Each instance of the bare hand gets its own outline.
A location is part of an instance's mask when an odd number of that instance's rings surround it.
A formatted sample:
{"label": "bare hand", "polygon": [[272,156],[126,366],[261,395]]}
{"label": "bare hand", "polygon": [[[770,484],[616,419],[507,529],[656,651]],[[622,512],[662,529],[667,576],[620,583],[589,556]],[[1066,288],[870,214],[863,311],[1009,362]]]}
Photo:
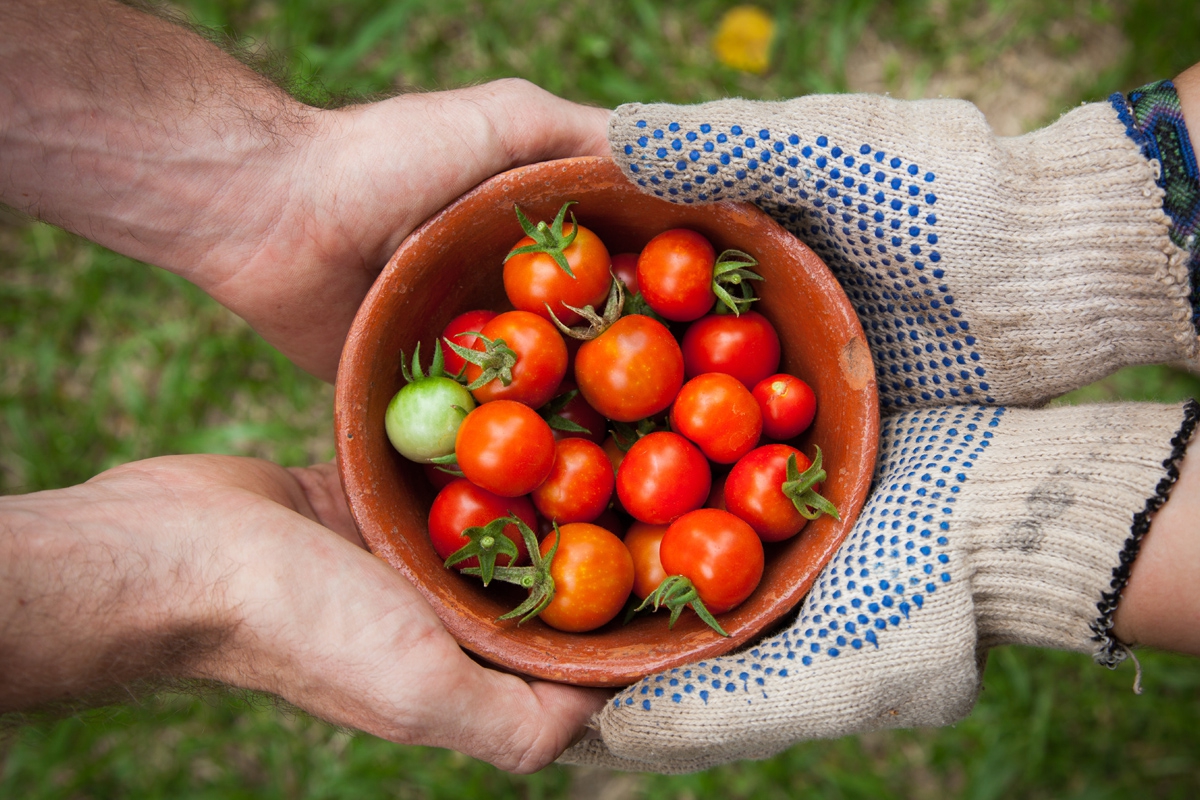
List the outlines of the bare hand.
{"label": "bare hand", "polygon": [[0,37],[0,202],[78,233],[109,248],[184,276],[235,312],[302,368],[331,381],[350,321],[373,280],[397,245],[424,220],[486,178],[520,164],[579,155],[607,155],[607,111],[566,102],[522,80],[505,80],[453,91],[408,95],[328,112],[304,106],[196,33],[113,0],[19,0],[6,6]]}
{"label": "bare hand", "polygon": [[205,678],[278,695],[324,719],[394,741],[452,748],[518,773],[543,768],[584,731],[585,724],[604,702],[604,692],[527,681],[481,667],[459,648],[422,597],[399,573],[361,548],[333,465],[288,470],[260,460],[211,456],[177,456],[120,466],[74,488],[0,499],[0,602],[16,610],[0,631],[0,710],[20,709],[48,701],[88,697],[118,684],[175,677]]}

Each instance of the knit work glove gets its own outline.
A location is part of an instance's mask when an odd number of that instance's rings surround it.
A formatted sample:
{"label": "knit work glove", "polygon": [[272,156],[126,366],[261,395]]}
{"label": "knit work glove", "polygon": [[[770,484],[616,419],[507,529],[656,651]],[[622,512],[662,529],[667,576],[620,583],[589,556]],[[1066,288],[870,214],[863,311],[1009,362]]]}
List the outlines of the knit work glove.
{"label": "knit work glove", "polygon": [[835,737],[878,728],[949,724],[971,710],[988,648],[1010,642],[1088,652],[1112,666],[1127,652],[1110,635],[1113,613],[1152,513],[1164,503],[1200,413],[1196,406],[1093,406],[1036,411],[996,408],[997,403],[1034,405],[1128,365],[1195,358],[1197,346],[1187,267],[1196,263],[1196,163],[1173,89],[1166,81],[1145,94],[1078,108],[1047,129],[1018,138],[996,139],[975,107],[960,101],[900,102],[873,96],[815,96],[783,103],[719,102],[690,108],[630,105],[617,110],[609,127],[614,156],[639,187],[680,203],[745,200],[756,203],[823,256],[855,305],[871,343],[885,415],[874,491],[852,531],[786,630],[746,651],[652,676],[618,694],[598,719],[601,738],[576,745],[562,760],[660,772],[690,771],[741,758],[765,758],[801,739]]}
{"label": "knit work glove", "polygon": [[1043,130],[1016,138],[995,138],[979,110],[963,100],[905,101],[866,95],[833,95],[770,103],[727,100],[697,106],[627,105],[617,109],[609,126],[614,155],[630,179],[646,190],[677,202],[754,201],[823,257],[855,305],[874,354],[883,410],[956,403],[1033,405],[1104,376],[1125,365],[1193,359],[1196,355],[1186,249],[1171,239],[1171,219],[1164,213],[1160,163],[1145,156],[1129,117],[1115,102],[1081,106]]}
{"label": "knit work glove", "polygon": [[880,728],[946,725],[966,716],[975,701],[988,648],[1009,643],[1091,652],[1104,663],[1116,660],[1119,646],[1109,635],[1112,614],[1152,512],[1166,500],[1200,411],[1191,401],[1186,407],[1136,404],[1065,407],[1036,411],[1012,408],[954,407],[909,411],[884,418],[875,491],[840,551],[825,569],[788,628],[746,651],[651,676],[619,693],[597,719],[601,739],[584,741],[565,753],[563,761],[640,771],[687,772],[738,759],[768,757],[801,739],[836,737]]}

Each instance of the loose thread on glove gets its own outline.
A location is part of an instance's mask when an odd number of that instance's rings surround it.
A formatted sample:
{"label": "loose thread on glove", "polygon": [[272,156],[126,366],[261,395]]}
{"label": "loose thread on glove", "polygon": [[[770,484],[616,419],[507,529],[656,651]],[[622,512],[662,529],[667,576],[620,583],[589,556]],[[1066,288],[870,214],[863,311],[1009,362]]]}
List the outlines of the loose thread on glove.
{"label": "loose thread on glove", "polygon": [[1123,645],[1128,657],[1132,659],[1135,665],[1136,670],[1133,690],[1136,695],[1141,695],[1143,691],[1142,686],[1142,667],[1133,650]]}

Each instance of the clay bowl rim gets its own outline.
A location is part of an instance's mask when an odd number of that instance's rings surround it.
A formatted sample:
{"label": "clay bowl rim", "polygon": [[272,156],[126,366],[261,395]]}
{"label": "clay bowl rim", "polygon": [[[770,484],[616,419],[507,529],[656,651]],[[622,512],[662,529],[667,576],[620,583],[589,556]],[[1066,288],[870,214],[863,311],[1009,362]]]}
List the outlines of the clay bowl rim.
{"label": "clay bowl rim", "polygon": [[[760,636],[796,607],[853,526],[869,492],[878,441],[879,407],[874,371],[864,333],[849,300],[821,258],[752,204],[729,202],[684,207],[645,195],[627,181],[611,158],[589,157],[538,163],[497,175],[443,209],[402,242],[380,274],[356,315],[342,354],[335,390],[335,424],[338,467],[353,516],[370,550],[401,572],[423,595],[461,646],[488,664],[529,677],[588,686],[623,686],[656,672],[729,652]],[[463,233],[483,212],[511,214],[513,200],[529,212],[527,196],[546,181],[568,184],[557,191],[560,198],[575,192],[613,192],[615,200],[653,205],[658,212],[709,219],[709,228],[754,229],[788,255],[823,304],[819,311],[829,316],[843,337],[836,356],[840,376],[850,386],[839,400],[859,413],[853,441],[846,442],[854,461],[836,474],[827,457],[826,492],[837,486],[841,522],[827,518],[810,524],[793,543],[807,536],[815,542],[803,550],[768,547],[769,569],[785,570],[795,560],[797,575],[762,586],[745,604],[721,617],[730,637],[720,637],[689,613],[668,633],[665,613],[630,625],[643,627],[627,635],[609,625],[594,634],[562,634],[535,619],[518,630],[515,623],[495,623],[498,607],[477,583],[442,568],[434,553],[437,570],[432,572],[424,521],[434,490],[410,484],[392,488],[425,501],[418,518],[410,507],[399,508],[409,525],[393,524],[396,507],[383,507],[381,480],[390,469],[402,481],[422,472],[393,451],[382,433],[382,410],[397,384],[398,364],[363,374],[381,360],[381,333],[373,318],[391,303],[417,302],[413,291],[426,259],[446,259]],[[582,224],[589,226],[585,202],[575,208]],[[784,340],[784,365],[789,364],[788,339]],[[430,346],[433,336],[427,330],[419,335]],[[613,647],[606,649],[603,638],[612,638]]]}

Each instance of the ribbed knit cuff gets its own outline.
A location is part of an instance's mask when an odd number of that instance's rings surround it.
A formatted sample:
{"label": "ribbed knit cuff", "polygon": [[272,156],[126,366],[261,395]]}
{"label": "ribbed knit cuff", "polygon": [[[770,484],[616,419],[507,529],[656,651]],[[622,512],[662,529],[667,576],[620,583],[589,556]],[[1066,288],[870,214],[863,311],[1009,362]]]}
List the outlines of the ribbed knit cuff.
{"label": "ribbed knit cuff", "polygon": [[1129,535],[1118,557],[1118,562],[1113,568],[1109,588],[1101,594],[1101,599],[1097,606],[1099,616],[1092,626],[1093,640],[1099,645],[1094,657],[1098,663],[1113,668],[1128,656],[1128,647],[1112,636],[1113,617],[1129,579],[1133,565],[1139,555],[1143,539],[1148,532],[1154,515],[1167,501],[1179,477],[1179,470],[1200,418],[1200,404],[1193,398],[1183,405],[1184,417],[1178,432],[1171,442],[1171,451],[1163,463],[1164,473],[1152,496],[1147,498],[1144,508],[1135,514]]}
{"label": "ribbed knit cuff", "polygon": [[1112,617],[1154,511],[1163,505],[1178,475],[1178,466],[1194,431],[1199,407],[1192,401],[1181,407],[1141,404],[1077,406],[1033,412],[1010,409],[990,451],[972,478],[972,492],[959,500],[959,523],[975,529],[972,539],[973,592],[980,643],[984,647],[1013,643],[1093,653],[1097,661],[1113,667],[1124,655],[1124,647],[1110,636]]}

